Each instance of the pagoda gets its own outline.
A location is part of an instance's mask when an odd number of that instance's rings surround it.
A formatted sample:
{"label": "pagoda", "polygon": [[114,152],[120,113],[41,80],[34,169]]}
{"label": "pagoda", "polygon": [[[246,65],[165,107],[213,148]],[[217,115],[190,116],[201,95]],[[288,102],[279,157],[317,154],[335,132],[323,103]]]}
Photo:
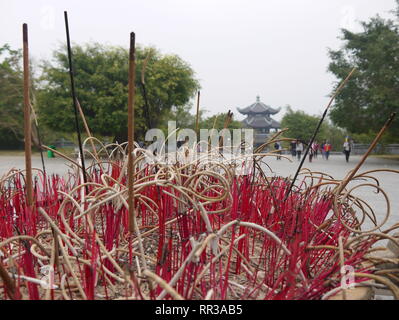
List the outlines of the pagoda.
{"label": "pagoda", "polygon": [[280,112],[281,108],[275,109],[267,105],[260,101],[260,97],[258,95],[256,98],[256,102],[245,108],[236,108],[240,113],[247,116],[242,122],[245,127],[254,129],[254,141],[255,147],[265,142],[272,129],[273,130],[276,131],[281,128],[280,123],[271,118],[271,115],[274,115]]}

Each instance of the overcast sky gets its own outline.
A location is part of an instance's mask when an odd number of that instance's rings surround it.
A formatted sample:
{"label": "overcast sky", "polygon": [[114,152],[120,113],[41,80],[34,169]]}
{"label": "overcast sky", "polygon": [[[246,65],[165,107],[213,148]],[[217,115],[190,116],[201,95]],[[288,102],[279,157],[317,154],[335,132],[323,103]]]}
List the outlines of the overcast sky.
{"label": "overcast sky", "polygon": [[[130,31],[135,31],[138,44],[156,46],[163,53],[175,53],[192,66],[201,84],[201,107],[210,111],[208,115],[230,109],[241,119],[235,108],[249,106],[259,94],[262,101],[274,107],[292,106],[294,110],[300,109],[311,114],[320,115],[324,109],[335,78],[327,72],[328,63],[327,48],[337,49],[342,44],[338,37],[342,27],[355,31],[359,30],[358,21],[363,21],[377,14],[391,18],[389,11],[395,8],[395,0],[197,0],[96,0],[70,0],[66,1],[34,0],[0,0],[0,44],[9,43],[14,48],[22,47],[22,23],[26,22],[29,26],[30,54],[37,60],[51,57],[51,52],[65,41],[63,10],[68,11],[72,42],[80,44],[91,41],[128,47]],[[278,121],[284,113],[284,109],[275,117]]]}

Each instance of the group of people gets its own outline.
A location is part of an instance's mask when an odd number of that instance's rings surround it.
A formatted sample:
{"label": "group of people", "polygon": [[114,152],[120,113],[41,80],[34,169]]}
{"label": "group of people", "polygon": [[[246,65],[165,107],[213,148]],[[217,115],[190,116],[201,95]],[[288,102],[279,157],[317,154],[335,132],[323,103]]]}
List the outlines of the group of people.
{"label": "group of people", "polygon": [[[320,144],[316,141],[314,141],[308,153],[309,157],[309,161],[312,162],[313,160],[314,159],[318,157],[319,153],[321,153],[322,157],[327,160],[329,159],[330,153],[330,152],[332,148],[331,144],[327,141],[325,141],[321,144]],[[299,162],[300,161],[305,150],[305,143],[299,139],[295,140],[292,140],[290,144],[291,154],[293,158],[297,158]]]}
{"label": "group of people", "polygon": [[[329,160],[330,153],[332,149],[332,145],[330,144],[328,140],[325,140],[320,144],[316,141],[313,142],[311,147],[308,153],[309,157],[309,161],[311,162],[318,157],[319,153],[321,154],[323,159]],[[291,154],[293,159],[297,158],[298,161],[300,161],[306,149],[306,145],[301,139],[297,139],[290,142],[290,148]],[[352,148],[352,142],[346,137],[343,147],[343,152],[345,155],[346,162],[349,162],[349,159]],[[277,152],[277,160],[281,160],[282,147],[280,142],[276,142],[274,147]]]}

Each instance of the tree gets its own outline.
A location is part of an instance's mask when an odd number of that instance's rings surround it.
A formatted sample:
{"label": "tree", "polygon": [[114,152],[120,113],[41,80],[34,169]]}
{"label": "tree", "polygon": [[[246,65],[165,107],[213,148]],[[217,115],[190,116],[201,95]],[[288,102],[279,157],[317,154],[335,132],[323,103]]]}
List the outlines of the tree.
{"label": "tree", "polygon": [[[225,121],[227,114],[228,113],[218,113],[218,114],[208,117],[202,121],[201,120],[200,127],[202,129],[210,129],[215,128],[213,129],[222,130],[224,127]],[[242,128],[242,124],[241,122],[236,120],[232,120],[228,126],[229,129],[238,129]]]}
{"label": "tree", "polygon": [[[320,120],[320,117],[309,115],[304,112],[300,110],[294,112],[291,107],[287,105],[287,111],[283,117],[281,123],[281,127],[289,129],[286,135],[291,138],[295,139],[299,139],[307,143],[311,138]],[[346,135],[345,131],[332,125],[327,119],[322,124],[318,133],[315,139],[320,142],[324,140],[328,140],[332,145],[333,149],[340,150],[341,147]]]}
{"label": "tree", "polygon": [[[362,22],[363,31],[358,33],[343,29],[342,34],[343,46],[338,50],[328,50],[331,61],[328,69],[341,81],[345,78],[352,68],[358,69],[352,78],[344,89],[336,99],[335,104],[330,111],[330,118],[335,124],[353,133],[358,134],[376,132],[381,128],[390,114],[399,111],[399,30],[397,24],[390,19],[385,20],[377,16],[366,22]],[[395,121],[392,125],[390,130],[393,140],[398,139],[399,131],[399,121]],[[398,18],[399,16],[399,3],[398,5]]]}
{"label": "tree", "polygon": [[[294,112],[291,107],[287,105],[287,110],[281,121],[281,127],[290,129],[287,133],[288,136],[293,138],[302,140],[305,142],[309,142],[321,118],[314,116],[308,115],[303,111],[299,110]],[[316,138],[318,140],[325,138],[327,130],[327,124],[323,123],[318,134]]]}
{"label": "tree", "polygon": [[0,132],[0,148],[11,148],[22,147],[23,135],[23,79],[21,65],[21,50],[12,50],[7,43],[0,48]]}
{"label": "tree", "polygon": [[[74,68],[77,96],[91,131],[95,134],[113,137],[120,142],[127,140],[127,114],[128,52],[125,48],[105,46],[95,43],[82,46],[75,45],[73,49]],[[135,130],[137,139],[142,139],[148,127],[142,84],[142,69],[145,64],[144,79],[150,113],[149,117],[153,128],[159,126],[163,116],[169,112],[173,106],[180,107],[186,105],[199,87],[198,81],[194,77],[194,72],[189,65],[176,55],[163,55],[154,48],[146,48],[136,47],[136,85],[135,108]],[[68,62],[65,50],[61,49],[54,52],[55,64],[44,63],[38,102],[41,118],[51,129],[69,132],[74,130],[73,110],[69,87]]]}
{"label": "tree", "polygon": [[[195,115],[194,115],[190,113],[190,109],[192,108],[192,104],[185,104],[187,105],[179,106],[173,106],[170,110],[170,111],[164,114],[163,125],[160,126],[160,129],[164,130],[166,134],[167,128],[167,122],[170,121],[175,121],[176,123],[176,128],[184,129],[185,128],[189,128],[194,129],[195,125]],[[200,113],[202,113],[201,110]]]}

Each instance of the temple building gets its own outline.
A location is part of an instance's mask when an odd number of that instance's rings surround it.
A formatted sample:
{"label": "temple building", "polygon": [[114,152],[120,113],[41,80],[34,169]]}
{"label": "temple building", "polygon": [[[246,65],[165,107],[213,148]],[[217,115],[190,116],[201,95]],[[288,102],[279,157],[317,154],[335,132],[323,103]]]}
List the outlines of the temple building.
{"label": "temple building", "polygon": [[275,109],[267,105],[260,101],[260,97],[257,95],[256,102],[245,108],[236,108],[240,113],[247,116],[242,122],[245,128],[250,128],[254,129],[254,148],[266,142],[267,138],[272,131],[278,131],[280,128],[280,123],[271,118],[271,115],[274,115],[280,112],[281,108]]}

